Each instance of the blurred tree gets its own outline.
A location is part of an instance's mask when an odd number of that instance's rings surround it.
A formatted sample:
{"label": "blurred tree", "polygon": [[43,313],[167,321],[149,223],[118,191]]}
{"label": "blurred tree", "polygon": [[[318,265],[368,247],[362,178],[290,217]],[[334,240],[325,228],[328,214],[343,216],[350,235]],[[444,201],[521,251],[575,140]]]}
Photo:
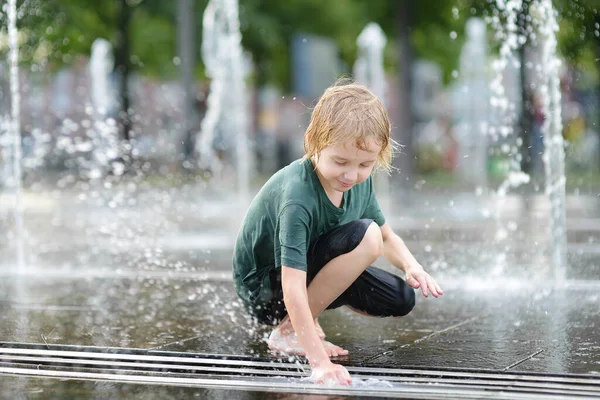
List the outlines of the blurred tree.
{"label": "blurred tree", "polygon": [[531,47],[531,40],[528,31],[531,25],[530,21],[531,17],[530,9],[531,5],[531,0],[524,0],[518,14],[517,20],[518,30],[519,34],[528,39],[518,47],[518,55],[520,62],[520,72],[519,76],[521,92],[521,102],[522,106],[519,121],[519,135],[521,139],[520,151],[521,157],[520,167],[522,171],[528,174],[532,172],[533,161],[532,154],[535,138],[533,137],[534,129],[534,120],[535,112],[533,104],[534,94],[532,85],[526,69],[528,54]]}
{"label": "blurred tree", "polygon": [[[491,0],[423,0],[411,3],[412,13],[407,26],[400,21],[397,9],[406,0],[342,0],[327,2],[316,0],[242,0],[239,5],[244,47],[251,53],[257,68],[257,84],[269,82],[286,89],[290,88],[290,79],[288,53],[292,35],[298,31],[333,38],[339,47],[341,57],[349,69],[356,57],[356,37],[369,21],[379,22],[388,37],[386,64],[390,71],[400,71],[398,42],[402,31],[410,36],[408,43],[416,57],[432,60],[441,65],[446,83],[450,80],[462,45],[465,22],[472,15],[486,15],[493,6]],[[180,72],[174,61],[176,54],[176,2],[159,0],[111,0],[92,2],[77,0],[20,0],[19,24],[22,34],[21,58],[23,62],[49,68],[57,68],[82,54],[88,56],[94,39],[102,37],[117,45],[119,32],[124,33],[119,18],[122,2],[131,8],[129,35],[131,69],[147,75],[173,79]],[[570,61],[591,65],[600,54],[600,37],[598,31],[600,0],[553,0],[560,14],[561,30],[559,37],[562,51]],[[202,15],[208,0],[194,0],[196,26],[197,56],[199,60],[202,26]],[[202,74],[202,65],[198,62],[197,75]]]}
{"label": "blurred tree", "polygon": [[[244,46],[252,56],[256,67],[255,81],[258,85],[272,83],[287,91],[291,85],[289,54],[292,36],[299,31],[331,38],[339,45],[341,58],[349,70],[356,57],[356,38],[367,23],[374,20],[380,24],[387,36],[386,65],[389,71],[401,74],[399,92],[405,97],[403,102],[410,105],[411,66],[413,57],[424,58],[437,62],[443,69],[445,82],[450,81],[463,43],[465,21],[473,15],[491,15],[495,3],[490,0],[422,0],[418,2],[406,0],[340,0],[324,2],[320,0],[242,0],[240,4],[240,15]],[[70,63],[81,54],[88,55],[94,40],[100,37],[108,39],[115,46],[116,70],[128,74],[134,71],[171,80],[179,74],[179,67],[176,62],[177,2],[160,0],[107,0],[103,1],[59,0],[20,0],[20,27],[23,34],[22,60],[39,68],[56,68]],[[555,4],[560,13],[561,29],[559,37],[562,50],[569,60],[586,66],[597,65],[596,59],[600,57],[600,25],[599,0],[554,0]],[[196,59],[200,60],[200,50],[203,12],[208,0],[194,0]],[[125,87],[121,84],[123,111],[127,109]],[[411,116],[407,115],[402,130],[410,130]],[[132,126],[122,128],[122,136],[127,139]],[[196,77],[202,77],[202,65],[199,61],[196,68]]]}
{"label": "blurred tree", "polygon": [[[116,0],[92,2],[83,2],[79,0],[21,0],[19,10],[19,28],[23,42],[21,48],[21,62],[28,64],[34,64],[46,68],[55,69],[71,63],[77,56],[90,54],[92,43],[98,38],[105,38],[118,47],[119,36],[125,33],[121,18],[126,16],[130,27],[126,30],[129,37],[130,46],[129,57],[132,70],[138,70],[146,75],[173,78],[177,73],[177,66],[173,64],[175,49],[174,3],[155,0]],[[124,3],[128,8],[121,7]]]}
{"label": "blurred tree", "polygon": [[[290,89],[289,47],[293,33],[302,32],[320,35],[334,39],[340,50],[340,56],[349,70],[356,57],[356,38],[368,22],[375,21],[381,25],[388,38],[388,46],[386,52],[387,68],[400,74],[398,90],[401,99],[399,105],[400,125],[394,135],[399,142],[406,145],[402,157],[397,158],[399,167],[407,179],[402,182],[410,185],[414,169],[413,141],[412,80],[413,56],[430,59],[440,64],[447,82],[456,64],[463,40],[462,35],[466,19],[477,10],[470,6],[476,0],[453,0],[449,1],[423,0],[416,2],[409,0],[372,0],[368,1],[354,0],[341,0],[334,2],[325,2],[314,0],[291,0],[284,3],[276,0],[249,0],[244,2],[241,15],[245,47],[251,50],[257,68],[257,83],[273,82],[286,89]],[[466,7],[469,11],[465,13],[458,12]]]}
{"label": "blurred tree", "polygon": [[[398,48],[396,41],[402,31],[411,35],[408,43],[416,56],[433,60],[442,65],[446,80],[449,79],[461,47],[465,19],[478,10],[472,6],[477,0],[453,0],[441,2],[437,0],[424,0],[417,2],[410,2],[413,11],[409,21],[410,25],[407,29],[402,21],[398,20],[402,13],[397,10],[406,1],[376,0],[341,0],[334,2],[325,2],[314,0],[290,0],[284,3],[276,0],[249,0],[241,2],[240,16],[242,24],[244,46],[251,52],[258,69],[257,83],[271,82],[289,90],[290,84],[289,63],[288,56],[292,35],[299,32],[320,35],[334,39],[340,50],[340,56],[349,69],[356,57],[356,38],[368,22],[374,21],[379,23],[388,37],[389,43],[386,56],[386,63],[389,69],[398,70]],[[468,12],[458,12],[466,8]],[[459,32],[455,37],[451,32]]]}
{"label": "blurred tree", "polygon": [[104,38],[113,43],[115,61],[114,70],[118,83],[118,96],[119,110],[118,117],[120,137],[123,142],[121,160],[127,164],[130,160],[130,141],[133,130],[130,108],[130,96],[127,83],[130,75],[135,69],[149,75],[174,76],[176,71],[173,61],[175,46],[174,26],[167,13],[172,9],[162,6],[166,2],[135,0],[118,0],[95,2],[82,2],[78,0],[29,0],[19,3],[19,27],[23,40],[20,50],[21,59],[24,64],[33,64],[34,70],[53,70],[69,64],[82,55],[89,55],[94,41],[98,38]]}
{"label": "blurred tree", "polygon": [[114,51],[115,59],[115,70],[118,80],[118,89],[119,105],[120,109],[118,117],[121,138],[125,143],[121,152],[126,162],[129,162],[130,154],[130,144],[132,124],[130,113],[129,76],[131,71],[130,32],[132,14],[132,10],[126,0],[119,0],[118,5],[116,30]]}
{"label": "blurred tree", "polygon": [[558,36],[559,42],[559,46],[561,53],[569,63],[582,66],[587,70],[596,71],[596,75],[599,75],[597,59],[600,59],[600,0],[554,0],[553,2],[558,12],[558,18],[560,29]]}
{"label": "blurred tree", "polygon": [[394,21],[398,27],[397,32],[397,38],[399,58],[400,76],[398,89],[400,101],[398,105],[399,117],[399,126],[396,130],[395,135],[395,139],[404,146],[401,156],[394,159],[396,166],[402,172],[402,178],[399,183],[403,189],[409,188],[413,185],[413,181],[416,165],[416,161],[414,151],[415,146],[414,129],[414,114],[412,94],[413,90],[413,55],[414,51],[411,39],[411,33],[414,28],[415,22],[415,8],[412,0],[401,0],[396,3],[396,8],[393,14],[395,16]]}
{"label": "blurred tree", "polygon": [[[272,83],[288,91],[291,85],[289,55],[292,36],[300,32],[328,37],[336,42],[348,72],[356,57],[356,38],[367,23],[373,21],[379,22],[388,37],[389,45],[386,51],[386,64],[390,70],[401,74],[399,90],[403,100],[402,126],[400,131],[409,136],[398,136],[402,143],[412,142],[411,69],[413,55],[434,60],[440,64],[448,80],[461,47],[464,22],[469,13],[459,13],[476,0],[455,0],[440,2],[436,0],[423,0],[419,2],[383,0],[338,0],[334,2],[323,2],[319,0],[246,0],[240,2],[240,15],[244,46],[252,55],[256,68],[255,80],[258,85]],[[157,0],[118,0],[84,3],[78,0],[30,0],[24,3],[21,25],[28,33],[32,43],[45,43],[45,59],[40,61],[46,65],[58,67],[81,54],[89,54],[92,42],[100,36],[113,42],[115,54],[115,70],[120,78],[119,93],[121,108],[120,119],[121,137],[128,142],[132,128],[129,116],[129,97],[125,83],[130,73],[137,70],[145,74],[172,78],[179,70],[173,61],[176,54],[176,3]],[[202,17],[207,0],[195,0],[197,53],[199,57],[201,39]],[[412,170],[410,162],[401,168],[410,176]],[[412,154],[407,154],[406,159],[413,160]],[[411,146],[407,146],[405,152],[410,152]]]}
{"label": "blurred tree", "polygon": [[559,41],[559,48],[567,63],[593,76],[594,86],[596,94],[596,105],[588,109],[595,110],[594,115],[589,115],[593,122],[595,132],[600,136],[600,112],[598,108],[600,101],[600,69],[598,61],[600,60],[600,0],[555,0],[554,3],[559,15],[559,21],[560,29],[558,37]]}
{"label": "blurred tree", "polygon": [[[119,31],[124,29],[118,24],[123,2],[131,8],[130,24],[131,68],[147,75],[174,78],[179,68],[173,62],[176,52],[176,2],[157,0],[115,0],[95,2],[83,2],[79,0],[20,0],[19,27],[28,41],[21,50],[23,62],[43,64],[50,67],[57,67],[70,62],[79,55],[89,55],[93,41],[100,36],[115,44],[118,40]],[[288,88],[290,80],[288,54],[292,35],[298,31],[333,38],[340,48],[341,59],[349,66],[353,64],[356,54],[356,38],[367,23],[373,21],[380,23],[390,40],[386,62],[391,69],[397,66],[394,41],[398,31],[395,9],[397,2],[390,0],[341,0],[334,2],[324,2],[316,0],[291,0],[284,2],[273,0],[240,0],[240,14],[244,46],[252,55],[259,70],[258,83],[270,82]],[[452,0],[443,2],[424,0],[413,5],[414,11],[411,33],[411,43],[417,56],[434,60],[445,66],[453,65],[455,56],[460,49],[462,27],[465,19],[463,10],[478,0]],[[208,0],[195,0],[197,55],[200,55],[202,15]],[[453,39],[449,34],[454,31],[459,32],[458,39]]]}
{"label": "blurred tree", "polygon": [[[412,187],[416,167],[413,99],[413,72],[414,58],[424,58],[438,63],[444,74],[444,79],[447,83],[455,68],[462,45],[465,22],[476,10],[469,6],[474,2],[470,0],[454,0],[441,2],[434,0],[423,0],[416,2],[409,0],[371,2],[369,6],[369,18],[379,22],[391,41],[392,49],[396,49],[393,56],[399,76],[398,94],[399,100],[397,113],[399,116],[398,125],[394,134],[396,140],[405,146],[400,157],[396,157],[395,161],[402,174],[399,183],[403,187]],[[467,8],[468,12],[460,12]]]}
{"label": "blurred tree", "polygon": [[354,0],[339,0],[335,2],[324,2],[317,0],[291,0],[284,2],[276,0],[248,0],[240,2],[240,16],[244,47],[250,51],[253,57],[257,70],[256,80],[258,84],[271,83],[281,87],[285,90],[290,88],[291,77],[290,73],[289,54],[292,36],[297,33],[313,34],[331,38],[338,44],[342,58],[350,65],[353,61],[355,53],[355,39],[369,20],[365,12],[367,3]]}

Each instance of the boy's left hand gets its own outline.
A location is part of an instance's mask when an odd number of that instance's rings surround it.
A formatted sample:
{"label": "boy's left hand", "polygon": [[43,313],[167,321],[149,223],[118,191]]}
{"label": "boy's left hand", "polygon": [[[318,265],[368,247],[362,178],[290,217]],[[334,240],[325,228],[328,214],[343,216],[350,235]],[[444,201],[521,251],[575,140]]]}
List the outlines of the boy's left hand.
{"label": "boy's left hand", "polygon": [[428,298],[428,293],[431,293],[436,298],[444,293],[440,287],[430,275],[424,271],[423,267],[419,265],[408,268],[405,272],[407,284],[412,287],[416,289],[420,288],[424,296]]}

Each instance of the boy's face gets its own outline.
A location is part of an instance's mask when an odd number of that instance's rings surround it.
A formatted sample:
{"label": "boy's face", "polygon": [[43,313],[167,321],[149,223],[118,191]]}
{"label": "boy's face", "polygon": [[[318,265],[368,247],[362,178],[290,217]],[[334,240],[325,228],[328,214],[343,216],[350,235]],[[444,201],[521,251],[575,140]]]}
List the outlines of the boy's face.
{"label": "boy's face", "polygon": [[357,148],[354,142],[339,143],[339,144],[327,146],[322,150],[317,160],[316,169],[321,182],[328,193],[331,189],[338,192],[347,192],[351,187],[364,181],[370,176],[377,160],[378,155],[382,148],[375,140],[371,139],[365,143],[367,151]]}

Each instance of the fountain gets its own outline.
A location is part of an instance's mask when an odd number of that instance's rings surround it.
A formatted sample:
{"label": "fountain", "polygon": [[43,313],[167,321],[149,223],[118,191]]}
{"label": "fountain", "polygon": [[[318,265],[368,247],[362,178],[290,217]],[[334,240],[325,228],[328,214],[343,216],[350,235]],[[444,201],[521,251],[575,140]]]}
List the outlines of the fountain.
{"label": "fountain", "polygon": [[211,79],[206,114],[202,122],[197,147],[200,157],[200,165],[203,169],[214,171],[220,163],[215,154],[214,144],[217,134],[230,143],[235,140],[235,151],[238,195],[244,203],[248,201],[250,190],[250,153],[249,149],[247,105],[245,85],[245,69],[238,13],[238,0],[211,0],[206,7],[203,18],[203,31],[202,54],[207,76]]}
{"label": "fountain", "polygon": [[560,80],[560,61],[556,55],[557,42],[556,33],[559,28],[556,19],[556,13],[550,0],[540,0],[532,7],[532,14],[538,26],[542,52],[539,74],[542,81],[541,91],[543,112],[547,117],[544,122],[542,128],[545,149],[543,157],[546,174],[546,187],[545,192],[550,201],[551,209],[550,227],[552,263],[554,267],[555,281],[560,284],[565,280],[567,261],[566,218],[565,203],[566,191],[564,143],[562,132]]}
{"label": "fountain", "polygon": [[115,102],[110,80],[113,69],[114,63],[111,43],[104,39],[97,39],[93,42],[89,68],[91,83],[91,100],[93,108],[93,112],[94,128],[92,132],[92,144],[94,159],[98,165],[92,166],[90,173],[90,178],[96,178],[100,176],[100,170],[118,157],[119,153],[118,148],[118,134],[114,122],[109,124],[107,118],[113,107]]}
{"label": "fountain", "polygon": [[[379,97],[383,104],[387,106],[387,89],[384,66],[384,51],[387,41],[386,37],[382,29],[377,23],[370,22],[362,31],[357,38],[358,55],[354,65],[353,72],[356,81],[363,84]],[[389,175],[384,172],[380,172],[375,177],[374,182],[377,191],[380,195],[380,205],[385,211],[390,210],[390,200],[391,184]]]}
{"label": "fountain", "polygon": [[357,81],[365,85],[379,97],[384,104],[387,104],[386,82],[385,77],[383,53],[387,42],[384,32],[377,23],[370,22],[362,31],[357,38],[358,55],[353,70],[354,75]]}
{"label": "fountain", "polygon": [[[556,284],[561,284],[565,278],[565,269],[567,265],[566,250],[566,233],[564,143],[562,135],[560,79],[559,74],[560,62],[556,55],[556,32],[558,28],[555,12],[551,0],[535,0],[530,5],[531,20],[536,31],[529,37],[541,47],[541,60],[537,68],[540,91],[543,99],[543,112],[547,117],[542,127],[545,149],[543,157],[546,174],[546,186],[545,193],[550,202],[549,248],[551,255],[550,260]],[[509,189],[518,187],[529,182],[531,177],[521,171],[521,157],[519,149],[522,144],[520,139],[516,137],[513,127],[516,119],[516,106],[508,101],[506,88],[502,81],[504,73],[508,67],[521,68],[520,63],[514,52],[526,42],[527,38],[519,36],[517,26],[518,11],[522,8],[522,0],[496,0],[497,10],[504,15],[506,23],[502,24],[498,15],[489,20],[501,39],[500,58],[494,65],[497,74],[491,85],[494,95],[491,99],[491,105],[499,109],[501,125],[498,129],[491,127],[489,132],[494,140],[503,139],[507,142],[502,145],[503,154],[511,155],[507,177],[496,192],[499,208],[504,204],[506,194]],[[506,237],[506,231],[499,228],[497,239],[501,240]]]}
{"label": "fountain", "polygon": [[457,108],[461,121],[461,128],[458,132],[457,139],[461,143],[460,148],[462,149],[458,166],[461,177],[468,182],[481,187],[487,186],[487,154],[488,142],[486,134],[489,111],[488,99],[489,95],[487,86],[488,80],[488,74],[487,59],[488,55],[486,26],[484,21],[478,18],[471,18],[467,21],[466,30],[466,41],[460,54],[460,89],[456,96]]}
{"label": "fountain", "polygon": [[21,163],[22,157],[20,115],[19,69],[18,67],[19,57],[16,0],[9,0],[8,7],[8,11],[9,57],[10,79],[11,105],[11,113],[10,121],[8,125],[8,134],[12,139],[13,150],[12,163],[12,180],[14,188],[15,204],[15,232],[16,254],[16,264],[19,272],[23,272],[25,268],[24,241],[25,233],[23,218],[22,179],[22,168]]}

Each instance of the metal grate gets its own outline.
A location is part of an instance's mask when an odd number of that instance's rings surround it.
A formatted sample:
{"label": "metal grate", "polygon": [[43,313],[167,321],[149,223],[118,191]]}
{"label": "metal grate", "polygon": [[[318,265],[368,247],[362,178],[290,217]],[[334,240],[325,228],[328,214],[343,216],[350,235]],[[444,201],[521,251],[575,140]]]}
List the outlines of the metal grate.
{"label": "metal grate", "polygon": [[554,375],[474,370],[404,368],[400,369],[369,367],[347,367],[356,382],[368,383],[349,387],[335,387],[315,385],[308,380],[308,368],[304,364],[239,356],[212,355],[131,349],[72,346],[53,346],[33,344],[0,343],[0,375],[123,382],[145,384],[154,384],[221,389],[231,389],[269,392],[384,397],[414,397],[434,399],[451,398],[496,398],[519,399],[580,398],[600,398],[600,376],[588,375]]}

